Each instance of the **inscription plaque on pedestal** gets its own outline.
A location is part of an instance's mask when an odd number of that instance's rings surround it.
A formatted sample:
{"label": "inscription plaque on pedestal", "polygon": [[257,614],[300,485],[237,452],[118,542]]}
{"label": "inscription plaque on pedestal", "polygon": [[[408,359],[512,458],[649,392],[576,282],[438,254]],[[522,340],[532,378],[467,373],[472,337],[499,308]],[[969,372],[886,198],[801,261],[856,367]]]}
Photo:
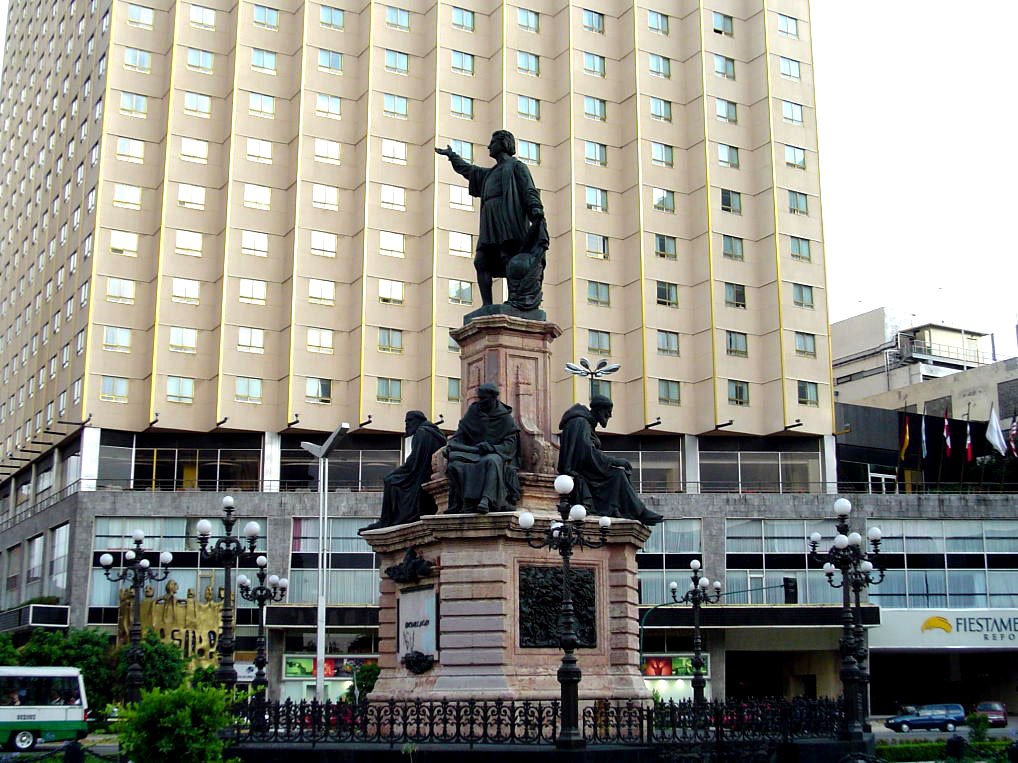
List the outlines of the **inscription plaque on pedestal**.
{"label": "inscription plaque on pedestal", "polygon": [[400,593],[398,601],[398,656],[402,658],[410,653],[417,652],[434,657],[437,651],[436,626],[436,591],[433,585],[403,589]]}
{"label": "inscription plaque on pedestal", "polygon": [[[519,614],[520,648],[559,648],[559,620],[562,597],[562,567],[538,566],[521,566],[519,572]],[[577,625],[578,647],[583,648],[593,648],[597,647],[594,570],[585,568],[571,568],[570,585]]]}

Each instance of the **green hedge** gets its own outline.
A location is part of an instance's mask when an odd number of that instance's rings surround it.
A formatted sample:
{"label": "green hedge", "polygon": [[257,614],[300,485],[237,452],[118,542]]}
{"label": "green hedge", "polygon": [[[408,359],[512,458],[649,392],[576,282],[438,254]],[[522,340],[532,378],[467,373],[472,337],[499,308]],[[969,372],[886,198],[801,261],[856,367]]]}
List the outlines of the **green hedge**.
{"label": "green hedge", "polygon": [[[946,741],[912,742],[881,742],[876,743],[876,756],[883,761],[938,761],[945,760],[946,750]],[[990,759],[1003,755],[1011,743],[1005,739],[968,744],[967,750],[969,758]]]}

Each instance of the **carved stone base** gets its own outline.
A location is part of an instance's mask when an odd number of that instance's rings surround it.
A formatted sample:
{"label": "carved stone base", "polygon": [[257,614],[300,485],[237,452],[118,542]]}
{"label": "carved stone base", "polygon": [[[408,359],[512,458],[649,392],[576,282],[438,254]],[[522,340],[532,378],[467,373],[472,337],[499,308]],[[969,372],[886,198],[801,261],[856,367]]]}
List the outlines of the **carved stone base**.
{"label": "carved stone base", "polygon": [[[525,618],[534,616],[520,600],[520,581],[523,568],[543,567],[562,568],[559,554],[530,548],[513,512],[482,515],[434,515],[411,524],[365,532],[363,536],[379,556],[381,570],[400,563],[411,545],[422,558],[435,564],[428,578],[402,585],[383,575],[379,605],[379,677],[371,699],[489,699],[558,698],[560,690],[556,675],[563,654],[559,648],[521,646],[521,606]],[[583,675],[579,690],[581,699],[650,699],[638,666],[639,635],[636,552],[649,536],[649,530],[636,521],[616,520],[611,527],[608,544],[600,549],[580,549],[572,558],[573,568],[593,579],[593,647],[576,651]],[[438,622],[436,659],[430,671],[414,674],[398,657],[398,602],[402,591],[423,585],[435,585]],[[554,500],[544,500],[534,531],[541,533],[554,514]]]}
{"label": "carved stone base", "polygon": [[[531,472],[520,472],[521,498],[517,510],[527,509],[536,514],[546,511],[557,499],[557,495],[554,490],[554,477],[550,474],[538,474]],[[445,514],[448,509],[449,495],[448,480],[444,475],[445,458],[438,454],[435,458],[441,458],[442,469],[434,470],[437,477],[426,483],[422,487],[434,500],[438,515]]]}

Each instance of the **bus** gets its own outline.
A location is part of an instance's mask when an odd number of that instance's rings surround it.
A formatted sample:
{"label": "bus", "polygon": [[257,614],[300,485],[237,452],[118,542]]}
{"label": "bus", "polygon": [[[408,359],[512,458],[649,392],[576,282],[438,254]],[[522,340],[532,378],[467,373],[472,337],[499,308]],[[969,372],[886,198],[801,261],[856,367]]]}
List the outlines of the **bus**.
{"label": "bus", "polygon": [[84,683],[79,669],[67,667],[22,667],[2,666],[0,670],[0,743],[15,751],[26,751],[32,749],[38,741],[58,741],[84,738],[87,734],[87,702]]}

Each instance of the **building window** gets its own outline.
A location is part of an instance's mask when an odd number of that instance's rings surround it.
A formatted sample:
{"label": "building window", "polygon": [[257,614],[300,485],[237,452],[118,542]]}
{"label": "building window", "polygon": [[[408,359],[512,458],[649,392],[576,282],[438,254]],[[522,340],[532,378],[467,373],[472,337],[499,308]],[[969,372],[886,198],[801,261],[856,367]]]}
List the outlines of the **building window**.
{"label": "building window", "polygon": [[540,70],[540,66],[539,57],[535,54],[524,51],[517,51],[517,72],[526,75],[535,76],[539,76]]}
{"label": "building window", "polygon": [[472,283],[465,281],[450,279],[448,286],[448,296],[450,303],[457,304],[472,304]]}
{"label": "building window", "polygon": [[315,161],[338,165],[341,161],[341,147],[339,142],[330,140],[323,138],[315,138],[314,147],[314,157]]}
{"label": "building window", "polygon": [[524,119],[539,120],[540,116],[540,104],[539,100],[528,96],[519,95],[517,98],[517,114]]}
{"label": "building window", "polygon": [[738,406],[748,406],[750,401],[749,392],[749,386],[748,382],[736,380],[728,380],[728,404]]}
{"label": "building window", "polygon": [[473,202],[467,187],[454,185],[450,187],[450,206],[457,209],[469,210],[473,210]]}
{"label": "building window", "polygon": [[182,137],[180,145],[180,158],[185,161],[203,164],[207,164],[209,152],[209,145],[207,141],[197,139]]}
{"label": "building window", "polygon": [[343,66],[343,56],[341,52],[333,51],[325,49],[318,49],[318,69],[321,71],[334,74],[341,74]]}
{"label": "building window", "polygon": [[175,253],[185,256],[198,257],[202,257],[203,247],[203,234],[199,232],[184,230],[177,230],[175,233],[175,242],[174,249]]}
{"label": "building window", "polygon": [[610,306],[610,285],[606,283],[595,281],[588,281],[587,296],[587,300],[588,304],[600,306]]}
{"label": "building window", "polygon": [[385,116],[402,119],[406,119],[408,115],[408,103],[406,98],[402,96],[387,93],[383,95],[383,112]]}
{"label": "building window", "polygon": [[338,211],[339,207],[338,202],[338,187],[314,183],[312,185],[312,206],[316,208],[332,211]]}
{"label": "building window", "polygon": [[142,187],[118,183],[114,183],[113,206],[127,209],[140,210],[142,201]]}
{"label": "building window", "polygon": [[131,280],[109,277],[107,280],[107,286],[106,299],[108,302],[125,304],[134,304],[135,298],[135,282]]}
{"label": "building window", "polygon": [[584,30],[600,34],[604,34],[605,28],[605,15],[599,12],[587,9],[583,9],[582,14],[582,22]]}
{"label": "building window", "polygon": [[722,211],[738,214],[742,214],[741,193],[727,189],[721,189],[721,207]]}
{"label": "building window", "polygon": [[474,152],[473,149],[473,145],[471,142],[458,139],[454,139],[449,142],[450,147],[462,158],[468,161],[472,161]]}
{"label": "building window", "polygon": [[603,379],[591,379],[589,385],[589,394],[591,398],[597,395],[604,396],[611,400],[611,382]]}
{"label": "building window", "polygon": [[120,105],[120,113],[129,116],[143,118],[147,117],[147,97],[140,94],[125,92],[121,92]]}
{"label": "building window", "polygon": [[196,305],[199,304],[200,282],[195,280],[174,277],[172,281],[171,294],[171,298],[173,302]]}
{"label": "building window", "polygon": [[204,187],[181,183],[178,187],[178,205],[186,209],[201,210],[205,210],[206,196],[206,190]]}
{"label": "building window", "polygon": [[651,142],[651,159],[652,163],[659,166],[670,167],[674,167],[674,151],[673,146],[655,142]]}
{"label": "building window", "polygon": [[407,161],[407,143],[400,141],[391,139],[383,138],[381,148],[382,159],[387,162],[406,165]]}
{"label": "building window", "polygon": [[335,281],[311,278],[308,283],[308,301],[313,304],[335,305]]}
{"label": "building window", "polygon": [[812,407],[818,407],[819,403],[818,396],[818,384],[814,382],[798,380],[797,383],[797,395],[799,404]]}
{"label": "building window", "polygon": [[248,113],[254,116],[272,119],[275,115],[275,102],[274,97],[265,94],[249,92],[249,100]]}
{"label": "building window", "polygon": [[650,54],[649,59],[649,71],[652,76],[664,78],[671,78],[671,59],[657,54]]}
{"label": "building window", "polygon": [[115,255],[124,256],[136,257],[138,253],[138,247],[139,237],[137,233],[115,230],[110,230],[110,252]]}
{"label": "building window", "polygon": [[320,25],[325,28],[336,30],[343,30],[345,23],[345,12],[341,9],[323,5],[320,8]]}
{"label": "building window", "polygon": [[126,48],[124,54],[124,68],[130,70],[146,74],[151,72],[151,53],[133,48]]}
{"label": "building window", "polygon": [[744,357],[748,357],[748,339],[745,333],[733,331],[726,331],[726,354],[730,356]]}
{"label": "building window", "polygon": [[148,30],[152,29],[154,25],[154,11],[152,8],[131,4],[129,4],[127,21],[128,25]]}
{"label": "building window", "polygon": [[608,195],[606,190],[586,185],[585,189],[586,209],[597,212],[608,212]]}
{"label": "building window", "polygon": [[678,307],[678,303],[677,284],[663,281],[656,281],[656,301],[658,305],[669,307]]}
{"label": "building window", "polygon": [[596,259],[603,259],[605,260],[609,258],[609,240],[606,236],[587,232],[585,235],[585,250],[587,255]]}
{"label": "building window", "polygon": [[379,279],[378,292],[380,302],[389,304],[402,305],[404,302],[405,284],[403,282],[384,279]]}
{"label": "building window", "polygon": [[332,258],[336,257],[338,246],[338,238],[337,234],[322,231],[312,230],[310,233],[310,250],[313,255]]}
{"label": "building window", "polygon": [[271,51],[254,48],[251,52],[251,68],[258,72],[275,74],[277,66],[276,61],[276,53]]}
{"label": "building window", "polygon": [[739,154],[739,148],[725,144],[718,144],[717,148],[718,152],[718,161],[721,166],[737,169],[740,167]]}
{"label": "building window", "polygon": [[796,125],[803,125],[803,109],[802,105],[792,102],[786,101],[782,101],[782,117],[785,122]]}
{"label": "building window", "polygon": [[334,350],[334,334],[332,330],[322,328],[308,327],[306,337],[306,348],[308,352],[322,354],[333,354]]}
{"label": "building window", "polygon": [[679,336],[677,332],[657,329],[657,353],[662,355],[675,356],[679,356]]}
{"label": "building window", "polygon": [[171,326],[169,332],[169,349],[175,352],[192,353],[196,353],[197,334],[197,330],[193,328],[175,326]]}
{"label": "building window", "polygon": [[655,97],[650,97],[650,112],[652,118],[661,121],[672,122],[672,105],[671,101]]}
{"label": "building window", "polygon": [[144,141],[122,137],[118,137],[117,141],[116,156],[118,160],[134,163],[143,163],[144,159],[144,149],[145,145]]}
{"label": "building window", "polygon": [[734,59],[718,54],[714,54],[714,68],[715,74],[723,78],[735,80],[735,63]]}
{"label": "building window", "polygon": [[746,309],[746,289],[745,285],[735,283],[725,282],[725,302],[726,306],[735,308]]}
{"label": "building window", "polygon": [[807,262],[811,261],[810,241],[808,239],[792,236],[790,238],[790,253],[792,258],[798,260]]}
{"label": "building window", "polygon": [[653,208],[658,211],[673,213],[675,212],[675,199],[673,191],[654,187],[651,189],[652,193]]}
{"label": "building window", "polygon": [[606,100],[591,96],[584,96],[584,114],[586,118],[601,121],[606,121]]}
{"label": "building window", "polygon": [[129,328],[110,326],[105,326],[103,329],[103,348],[109,351],[128,353],[131,349],[131,331]]}
{"label": "building window", "polygon": [[269,243],[268,234],[255,231],[241,230],[241,252],[246,255],[264,257],[268,255],[268,247]]}
{"label": "building window", "polygon": [[186,58],[187,68],[193,71],[210,74],[213,72],[214,53],[200,49],[188,48]]}
{"label": "building window", "polygon": [[789,190],[788,193],[789,213],[799,215],[808,215],[808,199],[805,193]]}
{"label": "building window", "polygon": [[239,301],[243,303],[254,304],[266,304],[267,286],[265,281],[253,279],[241,278],[239,281]]}
{"label": "building window", "polygon": [[798,169],[806,169],[805,154],[805,150],[796,146],[785,145],[785,156],[786,166]]}
{"label": "building window", "polygon": [[795,332],[795,352],[799,356],[816,358],[816,338],[814,334],[801,332]]}
{"label": "building window", "polygon": [[128,379],[120,377],[108,376],[101,376],[100,396],[100,400],[111,402],[124,403],[128,403]]}
{"label": "building window", "polygon": [[406,189],[402,187],[384,184],[380,184],[380,205],[384,208],[402,211],[406,211]]}
{"label": "building window", "polygon": [[167,376],[167,401],[186,404],[191,404],[194,400],[194,379],[185,377],[173,376]]}
{"label": "building window", "polygon": [[458,402],[461,398],[461,380],[457,378],[447,378],[447,398],[449,401]]}
{"label": "building window", "polygon": [[795,306],[812,309],[814,308],[814,300],[813,287],[808,285],[798,284],[793,283],[792,287],[793,293],[793,302]]}
{"label": "building window", "polygon": [[403,345],[403,331],[391,328],[378,328],[378,334],[377,347],[378,351],[388,353],[402,353],[404,348]]}
{"label": "building window", "polygon": [[447,351],[454,353],[460,353],[461,351],[460,345],[458,343],[451,335],[452,334],[447,334]]}
{"label": "building window", "polygon": [[680,405],[680,383],[674,380],[658,379],[658,403],[666,405]]}
{"label": "building window", "polygon": [[655,256],[665,259],[676,259],[677,255],[677,239],[673,236],[662,234],[654,234],[655,238]]}
{"label": "building window", "polygon": [[236,377],[235,382],[235,401],[239,402],[259,404],[262,402],[262,380],[258,378],[244,377]]}
{"label": "building window", "polygon": [[331,403],[331,379],[307,377],[305,385],[305,401],[313,403]]}
{"label": "building window", "polygon": [[474,75],[474,56],[468,53],[454,50],[451,54],[451,58],[452,62],[451,66],[453,72],[461,74],[470,75]]}
{"label": "building window", "polygon": [[209,118],[211,115],[212,104],[211,97],[207,95],[188,91],[184,93],[184,113],[201,118]]}
{"label": "building window", "polygon": [[410,27],[410,14],[407,10],[386,5],[385,10],[386,26],[403,31],[409,31]]}
{"label": "building window", "polygon": [[717,12],[713,12],[713,31],[717,34],[725,36],[733,36],[734,22],[732,16]]}
{"label": "building window", "polygon": [[[262,5],[255,5],[253,9],[253,21],[255,26],[274,31],[279,29],[279,11]],[[323,6],[322,11],[327,10]]]}
{"label": "building window", "polygon": [[669,35],[669,17],[666,15],[657,11],[648,10],[648,28],[653,32],[664,35]]}
{"label": "building window", "polygon": [[586,74],[603,78],[606,76],[606,61],[604,56],[587,52],[583,52],[583,69]]}
{"label": "building window", "polygon": [[719,120],[733,124],[737,123],[737,103],[721,98],[715,98],[716,108],[716,115]]}
{"label": "building window", "polygon": [[385,231],[380,231],[379,236],[379,246],[381,254],[388,256],[403,258],[405,254],[406,245],[405,240],[405,235],[401,233]]}
{"label": "building window", "polygon": [[800,62],[796,60],[784,57],[779,57],[779,66],[780,74],[784,77],[796,81],[800,81]]}
{"label": "building window", "polygon": [[407,54],[396,50],[385,49],[385,69],[390,72],[400,74],[407,74],[409,67],[409,58]]}
{"label": "building window", "polygon": [[799,34],[798,27],[798,19],[779,13],[778,16],[778,28],[780,33],[791,37],[798,38]]}
{"label": "building window", "polygon": [[540,165],[540,144],[527,140],[519,139],[517,142],[517,158],[524,163],[532,165]]}
{"label": "building window", "polygon": [[466,96],[455,94],[451,94],[451,112],[453,116],[465,119],[473,119],[474,115],[474,103],[472,98]]}
{"label": "building window", "polygon": [[595,353],[606,355],[611,355],[611,337],[610,332],[598,330],[588,329],[588,351]]}
{"label": "building window", "polygon": [[472,257],[474,252],[472,241],[472,235],[455,231],[449,231],[448,237],[450,254],[463,257]]}
{"label": "building window", "polygon": [[191,4],[189,11],[189,19],[191,26],[202,29],[215,30],[215,12],[213,9]]}
{"label": "building window", "polygon": [[535,32],[539,31],[539,14],[531,10],[524,8],[518,8],[517,11],[518,26],[526,31]]}
{"label": "building window", "polygon": [[400,379],[388,378],[381,377],[377,379],[377,384],[376,401],[386,403],[398,403],[402,401],[401,388],[402,383]]}
{"label": "building window", "polygon": [[316,115],[327,118],[337,119],[341,118],[341,97],[322,93],[316,93],[315,110]]}
{"label": "building window", "polygon": [[458,7],[453,7],[452,12],[452,23],[453,27],[464,31],[473,32],[475,28],[475,16],[473,11]]}
{"label": "building window", "polygon": [[723,252],[723,256],[728,259],[736,260],[740,261],[744,260],[743,238],[727,235],[722,235]]}

